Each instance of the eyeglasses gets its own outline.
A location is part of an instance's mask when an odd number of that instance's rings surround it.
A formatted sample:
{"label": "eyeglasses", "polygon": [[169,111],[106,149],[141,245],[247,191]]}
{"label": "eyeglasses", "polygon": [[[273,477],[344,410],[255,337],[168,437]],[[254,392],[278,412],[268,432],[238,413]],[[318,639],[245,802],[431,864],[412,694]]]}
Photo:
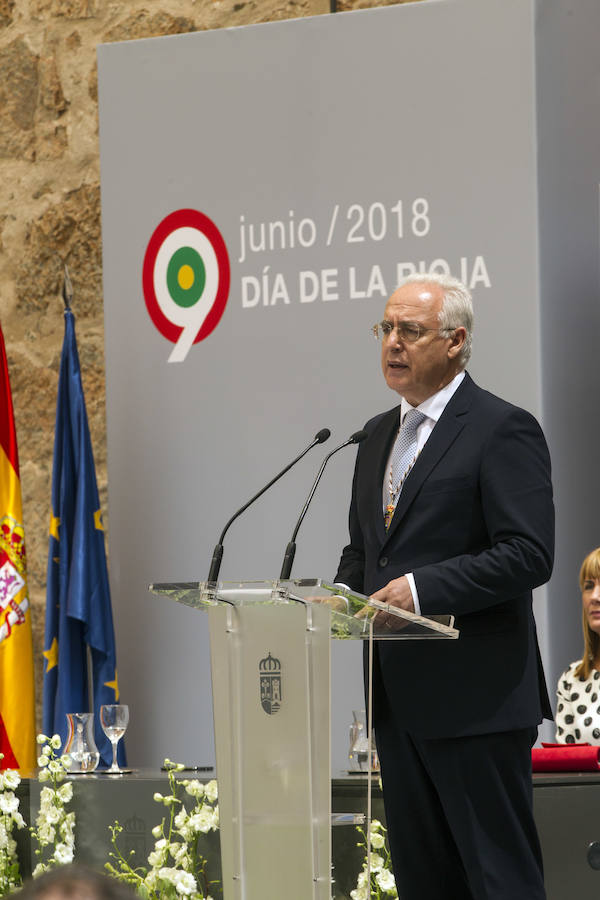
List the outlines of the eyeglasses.
{"label": "eyeglasses", "polygon": [[418,341],[420,337],[429,332],[434,332],[448,336],[454,332],[455,328],[445,328],[441,329],[429,328],[417,323],[405,321],[400,321],[396,325],[384,319],[383,321],[372,326],[372,331],[376,339],[384,340],[390,336],[394,330],[400,339],[408,343],[414,343]]}

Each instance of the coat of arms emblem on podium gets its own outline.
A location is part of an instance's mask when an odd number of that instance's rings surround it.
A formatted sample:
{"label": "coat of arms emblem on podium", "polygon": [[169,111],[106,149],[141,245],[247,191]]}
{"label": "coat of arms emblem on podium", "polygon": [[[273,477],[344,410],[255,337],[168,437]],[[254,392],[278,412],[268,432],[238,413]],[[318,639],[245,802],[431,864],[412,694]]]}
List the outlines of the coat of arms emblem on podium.
{"label": "coat of arms emblem on podium", "polygon": [[267,714],[271,715],[276,713],[280,709],[282,700],[282,689],[281,666],[280,660],[273,657],[269,651],[267,658],[262,659],[259,664],[260,694],[262,707]]}

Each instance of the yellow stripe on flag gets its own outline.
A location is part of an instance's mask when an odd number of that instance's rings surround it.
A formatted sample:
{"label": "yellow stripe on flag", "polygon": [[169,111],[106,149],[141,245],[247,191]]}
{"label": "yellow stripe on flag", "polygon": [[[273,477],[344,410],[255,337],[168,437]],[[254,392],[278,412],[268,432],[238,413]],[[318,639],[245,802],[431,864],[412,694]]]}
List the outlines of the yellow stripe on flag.
{"label": "yellow stripe on flag", "polygon": [[[25,583],[11,599],[11,603],[0,610],[0,711],[13,752],[17,759],[21,770],[27,770],[36,766],[33,659],[31,618],[27,600],[26,575],[23,552],[19,555],[16,550],[22,543],[22,514],[20,481],[2,446],[0,444],[0,553],[6,552],[9,560],[8,567],[10,571],[15,570]],[[0,599],[7,599],[0,589]]]}

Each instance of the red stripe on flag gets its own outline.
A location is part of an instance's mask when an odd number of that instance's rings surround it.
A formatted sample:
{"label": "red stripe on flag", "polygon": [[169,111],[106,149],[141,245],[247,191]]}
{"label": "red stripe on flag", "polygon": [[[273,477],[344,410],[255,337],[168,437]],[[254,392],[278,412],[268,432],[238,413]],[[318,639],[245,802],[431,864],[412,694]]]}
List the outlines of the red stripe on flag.
{"label": "red stripe on flag", "polygon": [[18,477],[19,475],[19,468],[15,426],[5,346],[2,330],[0,326],[0,444],[4,450]]}
{"label": "red stripe on flag", "polygon": [[4,754],[4,756],[0,761],[0,770],[9,769],[15,769],[19,768],[19,764],[13,752],[1,715],[0,716],[0,752]]}

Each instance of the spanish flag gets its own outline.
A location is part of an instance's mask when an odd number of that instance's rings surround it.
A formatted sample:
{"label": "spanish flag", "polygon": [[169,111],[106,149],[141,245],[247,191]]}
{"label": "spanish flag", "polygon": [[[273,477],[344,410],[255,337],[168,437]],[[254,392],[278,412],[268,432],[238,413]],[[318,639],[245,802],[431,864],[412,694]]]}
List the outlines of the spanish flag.
{"label": "spanish flag", "polygon": [[0,750],[5,756],[0,762],[0,769],[9,768],[32,769],[36,764],[32,633],[26,576],[26,553],[22,515],[21,492],[16,436],[7,362],[3,335],[0,327]]}

